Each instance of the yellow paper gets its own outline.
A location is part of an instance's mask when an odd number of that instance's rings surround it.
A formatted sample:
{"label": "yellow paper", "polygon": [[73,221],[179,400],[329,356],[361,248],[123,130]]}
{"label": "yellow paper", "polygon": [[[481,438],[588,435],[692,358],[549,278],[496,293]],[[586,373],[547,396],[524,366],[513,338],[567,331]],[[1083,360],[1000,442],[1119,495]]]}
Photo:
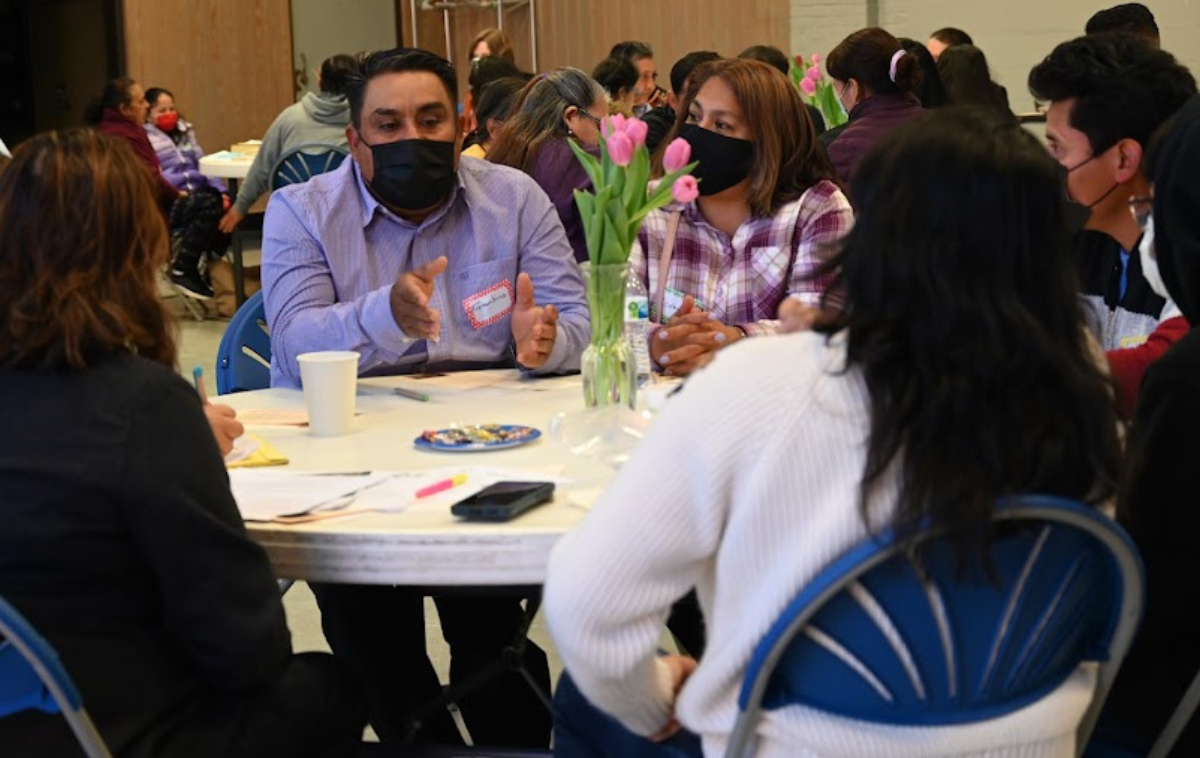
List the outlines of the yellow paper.
{"label": "yellow paper", "polygon": [[285,465],[290,461],[271,444],[257,435],[247,433],[244,437],[250,442],[257,445],[253,452],[237,460],[226,463],[228,468],[244,468]]}

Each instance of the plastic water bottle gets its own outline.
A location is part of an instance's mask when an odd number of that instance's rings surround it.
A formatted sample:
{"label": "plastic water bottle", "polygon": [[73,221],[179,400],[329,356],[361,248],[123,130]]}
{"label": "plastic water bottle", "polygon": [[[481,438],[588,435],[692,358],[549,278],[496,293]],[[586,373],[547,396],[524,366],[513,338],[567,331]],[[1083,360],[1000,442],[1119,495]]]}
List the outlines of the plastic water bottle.
{"label": "plastic water bottle", "polygon": [[636,362],[636,376],[638,388],[644,387],[649,381],[651,374],[648,342],[649,320],[649,301],[647,289],[631,267],[627,277],[625,303],[625,335]]}

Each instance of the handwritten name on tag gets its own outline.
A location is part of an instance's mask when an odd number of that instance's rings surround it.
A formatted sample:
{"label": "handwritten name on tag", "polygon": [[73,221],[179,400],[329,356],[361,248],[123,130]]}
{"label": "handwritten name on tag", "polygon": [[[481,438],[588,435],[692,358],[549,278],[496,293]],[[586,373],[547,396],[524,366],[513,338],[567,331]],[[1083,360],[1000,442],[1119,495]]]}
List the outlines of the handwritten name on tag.
{"label": "handwritten name on tag", "polygon": [[501,282],[489,288],[475,294],[463,300],[463,306],[474,329],[480,329],[491,325],[499,321],[512,311],[514,303],[514,293],[511,281],[506,279]]}

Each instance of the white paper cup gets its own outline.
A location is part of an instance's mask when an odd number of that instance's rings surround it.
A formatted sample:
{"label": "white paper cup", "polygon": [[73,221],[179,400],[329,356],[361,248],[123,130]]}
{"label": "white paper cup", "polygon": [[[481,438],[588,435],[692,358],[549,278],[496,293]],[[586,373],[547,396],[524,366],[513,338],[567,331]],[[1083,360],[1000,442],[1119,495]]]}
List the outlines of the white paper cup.
{"label": "white paper cup", "polygon": [[325,351],[301,354],[297,358],[300,369],[302,386],[309,419],[309,427],[313,436],[326,437],[345,435],[352,431],[355,408],[355,399],[359,353],[352,351]]}

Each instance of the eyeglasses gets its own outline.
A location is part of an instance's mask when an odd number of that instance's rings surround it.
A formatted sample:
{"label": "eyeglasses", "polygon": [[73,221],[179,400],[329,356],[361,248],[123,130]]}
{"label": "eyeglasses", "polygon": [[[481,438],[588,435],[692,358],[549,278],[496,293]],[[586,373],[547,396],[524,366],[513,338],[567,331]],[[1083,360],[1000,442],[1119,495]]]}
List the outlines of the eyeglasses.
{"label": "eyeglasses", "polygon": [[1131,213],[1141,229],[1145,231],[1147,225],[1152,215],[1152,208],[1153,198],[1146,196],[1134,196],[1127,202]]}
{"label": "eyeglasses", "polygon": [[596,116],[586,109],[577,106],[578,114],[592,121],[598,128],[602,128],[602,119]]}

